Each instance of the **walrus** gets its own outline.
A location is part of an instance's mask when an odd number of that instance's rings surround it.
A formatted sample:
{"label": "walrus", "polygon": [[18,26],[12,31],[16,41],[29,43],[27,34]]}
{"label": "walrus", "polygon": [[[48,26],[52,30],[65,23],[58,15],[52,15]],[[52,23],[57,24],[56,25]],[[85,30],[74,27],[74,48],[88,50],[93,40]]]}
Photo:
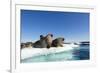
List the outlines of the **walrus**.
{"label": "walrus", "polygon": [[45,36],[41,35],[40,36],[40,40],[36,41],[33,45],[34,48],[50,48],[52,44],[53,35],[51,34],[49,34]]}
{"label": "walrus", "polygon": [[26,47],[25,43],[21,43],[21,49],[22,49]]}
{"label": "walrus", "polygon": [[52,47],[63,47],[64,41],[65,39],[61,37],[57,38],[52,41]]}
{"label": "walrus", "polygon": [[26,48],[32,48],[32,44],[34,43],[31,42],[26,42],[25,44]]}
{"label": "walrus", "polygon": [[21,49],[26,48],[32,48],[32,44],[34,43],[31,42],[27,42],[25,43],[21,43]]}

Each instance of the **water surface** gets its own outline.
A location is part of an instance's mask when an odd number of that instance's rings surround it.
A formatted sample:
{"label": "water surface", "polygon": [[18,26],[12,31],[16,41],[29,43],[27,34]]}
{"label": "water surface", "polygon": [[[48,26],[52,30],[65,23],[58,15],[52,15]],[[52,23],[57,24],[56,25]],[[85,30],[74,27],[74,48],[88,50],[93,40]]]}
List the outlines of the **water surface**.
{"label": "water surface", "polygon": [[78,60],[89,60],[90,57],[89,52],[89,45],[85,45],[75,48],[71,49],[73,50],[64,51],[59,53],[53,53],[44,55],[40,55],[38,56],[32,57],[25,59],[21,60],[22,63],[26,63],[37,62],[50,62],[61,61],[65,61]]}

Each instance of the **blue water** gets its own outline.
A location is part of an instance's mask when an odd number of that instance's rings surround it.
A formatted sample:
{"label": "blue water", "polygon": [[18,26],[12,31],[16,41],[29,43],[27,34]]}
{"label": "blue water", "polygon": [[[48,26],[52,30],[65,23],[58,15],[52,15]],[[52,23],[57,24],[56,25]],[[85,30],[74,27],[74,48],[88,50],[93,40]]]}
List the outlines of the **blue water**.
{"label": "blue water", "polygon": [[75,48],[72,50],[62,52],[58,53],[49,54],[45,55],[41,55],[33,57],[28,58],[20,61],[23,63],[27,63],[36,62],[50,62],[61,61],[65,61],[78,60],[89,60],[90,57],[89,52],[89,45],[83,45],[85,46],[81,46],[77,48]]}

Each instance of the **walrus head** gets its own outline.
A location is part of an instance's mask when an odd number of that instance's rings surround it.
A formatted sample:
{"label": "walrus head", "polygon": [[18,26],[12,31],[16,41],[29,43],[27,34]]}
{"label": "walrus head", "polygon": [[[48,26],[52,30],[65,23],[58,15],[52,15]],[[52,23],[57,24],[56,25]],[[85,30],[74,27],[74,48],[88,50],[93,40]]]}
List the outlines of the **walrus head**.
{"label": "walrus head", "polygon": [[53,34],[49,34],[45,37],[47,44],[47,48],[50,48],[53,40]]}

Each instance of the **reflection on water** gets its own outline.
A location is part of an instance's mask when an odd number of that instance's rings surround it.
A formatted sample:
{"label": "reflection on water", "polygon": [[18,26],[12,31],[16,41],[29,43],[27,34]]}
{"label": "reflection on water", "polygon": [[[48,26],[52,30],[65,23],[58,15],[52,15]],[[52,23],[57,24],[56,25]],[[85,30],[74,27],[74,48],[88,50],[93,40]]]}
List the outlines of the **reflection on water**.
{"label": "reflection on water", "polygon": [[77,48],[75,48],[72,50],[62,52],[58,53],[49,54],[45,55],[41,55],[33,57],[31,57],[20,61],[23,63],[37,62],[45,62],[58,61],[64,61],[77,60],[88,60],[89,58],[89,45],[83,45],[85,46],[81,46]]}

